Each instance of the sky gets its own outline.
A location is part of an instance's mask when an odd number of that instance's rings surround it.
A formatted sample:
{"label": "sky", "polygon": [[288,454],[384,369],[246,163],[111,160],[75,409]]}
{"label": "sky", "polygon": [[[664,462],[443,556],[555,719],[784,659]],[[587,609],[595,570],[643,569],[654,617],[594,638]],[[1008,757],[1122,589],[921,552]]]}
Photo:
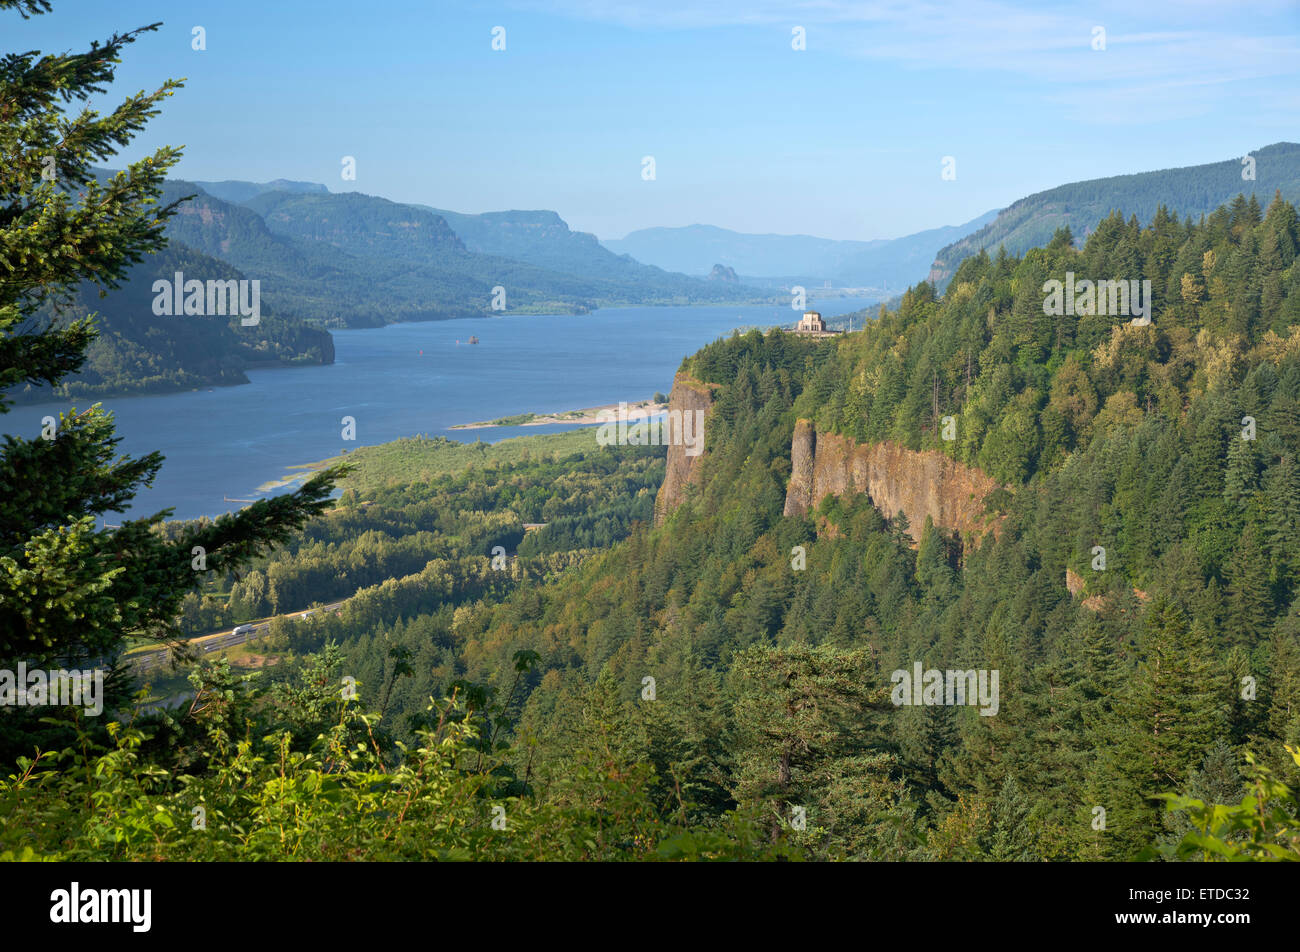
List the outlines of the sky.
{"label": "sky", "polygon": [[[609,240],[646,227],[709,224],[751,233],[808,234],[837,239],[891,238],[964,221],[1038,191],[1071,181],[1237,158],[1276,141],[1300,141],[1300,0],[1066,3],[1001,0],[945,3],[729,0],[540,0],[514,3],[323,0],[55,0],[53,13],[27,20],[0,12],[0,51],[76,51],[113,33],[162,20],[164,25],[127,48],[110,94],[95,101],[100,110],[170,77],[186,83],[122,156],[128,162],[166,143],[185,147],[174,176],[194,180],[289,178],[463,212],[543,208],[556,210],[573,228]],[[355,159],[355,181],[341,178],[346,156]]]}

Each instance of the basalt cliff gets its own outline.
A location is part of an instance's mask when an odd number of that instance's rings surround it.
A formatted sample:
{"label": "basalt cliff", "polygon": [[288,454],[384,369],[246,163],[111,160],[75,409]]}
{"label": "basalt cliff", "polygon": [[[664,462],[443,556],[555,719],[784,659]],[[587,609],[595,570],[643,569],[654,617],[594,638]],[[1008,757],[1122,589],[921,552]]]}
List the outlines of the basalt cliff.
{"label": "basalt cliff", "polygon": [[[686,446],[670,444],[667,449],[666,474],[655,501],[655,525],[661,524],[669,513],[684,500],[687,486],[699,482],[700,476],[699,462],[704,454],[688,455]],[[677,411],[683,419],[688,415],[703,410],[705,445],[707,445],[707,422],[713,399],[712,392],[713,386],[699,382],[681,372],[675,376],[669,399],[668,410],[670,415]]]}
{"label": "basalt cliff", "polygon": [[826,495],[866,491],[876,508],[889,519],[904,512],[912,538],[919,542],[927,515],[935,525],[967,536],[979,534],[993,525],[985,510],[985,497],[998,487],[998,483],[977,469],[958,462],[936,450],[915,451],[890,441],[863,446],[842,435],[817,432],[810,420],[796,422],[791,449],[792,470],[785,503],[784,515],[800,516],[815,508]]}

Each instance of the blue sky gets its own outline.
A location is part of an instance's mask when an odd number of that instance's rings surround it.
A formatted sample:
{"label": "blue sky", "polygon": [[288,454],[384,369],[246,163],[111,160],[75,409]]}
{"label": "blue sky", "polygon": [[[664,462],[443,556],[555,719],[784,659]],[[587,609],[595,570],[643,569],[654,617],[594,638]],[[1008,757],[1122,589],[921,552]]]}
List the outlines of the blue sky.
{"label": "blue sky", "polygon": [[[188,81],[126,155],[129,159],[167,142],[186,148],[175,174],[189,179],[298,179],[466,212],[519,208],[554,208],[576,229],[615,239],[637,228],[707,223],[749,232],[801,233],[833,238],[889,238],[964,221],[1035,191],[1078,179],[1217,161],[1275,142],[1300,140],[1300,0],[1073,3],[986,1],[954,3],[727,0],[552,0],[500,3],[206,0],[56,0],[54,13],[26,21],[1,13],[0,50],[75,50],[112,32],[161,20],[165,27],[127,48],[114,90],[119,97],[175,76]],[[339,176],[344,155],[356,157],[356,182]],[[655,157],[656,179],[642,180],[642,157]],[[206,30],[206,51],[191,49],[194,26]],[[955,158],[956,180],[940,177],[945,155]],[[505,27],[505,51],[491,49],[495,26]],[[793,28],[804,28],[807,49],[792,50]],[[1094,49],[1094,27],[1105,29],[1105,49]]]}

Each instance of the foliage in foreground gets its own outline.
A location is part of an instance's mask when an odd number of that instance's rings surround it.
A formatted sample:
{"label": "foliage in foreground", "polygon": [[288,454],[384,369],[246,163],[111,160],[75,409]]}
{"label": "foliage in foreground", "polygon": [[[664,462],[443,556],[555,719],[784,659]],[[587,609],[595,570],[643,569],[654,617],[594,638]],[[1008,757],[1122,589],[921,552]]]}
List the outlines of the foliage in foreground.
{"label": "foliage in foreground", "polygon": [[511,775],[504,765],[510,748],[496,739],[502,716],[472,684],[431,706],[417,746],[390,743],[337,674],[339,657],[332,647],[308,660],[297,683],[270,694],[253,689],[249,677],[235,677],[224,662],[195,671],[196,700],[185,714],[109,726],[110,744],[99,746],[84,731],[74,747],[18,760],[18,768],[0,781],[0,859],[80,861],[248,860],[620,860],[797,858],[797,851],[738,812],[707,828],[657,810],[649,797],[653,768],[619,763],[599,741],[583,751],[564,774],[541,785]]}
{"label": "foliage in foreground", "polygon": [[[0,783],[0,860],[53,861],[772,860],[846,858],[828,845],[846,821],[863,841],[856,857],[1018,859],[1014,818],[1020,791],[1004,790],[992,815],[970,814],[919,839],[887,832],[906,825],[902,803],[874,816],[870,804],[888,799],[879,764],[847,748],[848,759],[807,759],[818,734],[834,727],[839,716],[818,704],[776,738],[791,768],[773,786],[757,759],[750,774],[760,785],[736,809],[710,815],[696,800],[710,796],[694,765],[668,757],[657,763],[632,759],[610,710],[589,712],[598,726],[563,768],[534,771],[526,739],[518,750],[499,738],[511,734],[513,691],[499,704],[483,686],[460,682],[449,697],[429,705],[411,746],[392,740],[338,672],[343,655],[334,644],[305,660],[294,681],[258,688],[255,675],[236,676],[225,662],[197,667],[191,678],[198,694],[187,710],[109,723],[105,745],[82,730],[74,746],[21,759]],[[1186,813],[1192,827],[1180,841],[1144,850],[1144,859],[1260,861],[1300,861],[1300,800],[1249,754],[1246,791],[1241,803],[1221,805],[1188,796],[1161,794],[1171,810]],[[834,680],[853,671],[862,659],[819,648],[785,658],[786,673],[760,651],[747,661],[751,674],[773,680],[812,677],[868,719],[873,700]],[[800,777],[829,786],[842,809],[812,816],[807,826],[782,819],[790,801],[815,802],[814,792],[799,789]],[[537,662],[536,654],[520,652],[515,675],[522,676]],[[758,716],[755,730],[782,720]],[[770,703],[788,703],[779,689]],[[1287,749],[1300,766],[1300,750]],[[528,757],[523,771],[510,767]]]}
{"label": "foliage in foreground", "polygon": [[[0,443],[0,664],[18,660],[55,667],[113,656],[130,634],[163,640],[172,636],[183,597],[200,583],[194,560],[213,571],[238,571],[328,507],[333,483],[346,469],[335,466],[316,474],[296,492],[260,502],[168,542],[158,531],[170,510],[122,520],[119,528],[98,527],[102,517],[127,511],[137,491],[152,484],[164,459],[156,452],[135,459],[120,455],[112,416],[96,405],[79,413],[72,409],[38,433],[4,436]],[[158,206],[164,176],[180,157],[179,149],[162,147],[101,183],[93,167],[118,153],[145,127],[180,83],[165,80],[153,93],[136,93],[103,117],[88,105],[105,92],[127,47],[158,23],[93,43],[85,52],[53,55],[25,52],[0,55],[0,286],[0,415],[8,411],[15,392],[31,385],[55,386],[84,366],[98,332],[92,315],[61,323],[48,318],[49,308],[68,303],[87,283],[107,292],[119,287],[131,268],[165,247],[164,227],[181,202]],[[23,18],[50,12],[45,0],[0,0],[0,13],[15,9]]]}
{"label": "foliage in foreground", "polygon": [[[1160,854],[1167,858],[1219,861],[1300,861],[1300,798],[1267,767],[1257,764],[1254,756],[1247,752],[1247,788],[1243,798],[1238,804],[1216,805],[1194,797],[1169,794],[1158,795],[1167,803],[1169,811],[1185,812],[1193,827],[1175,847],[1149,852],[1146,859]],[[1300,767],[1300,749],[1287,746],[1287,751],[1296,764]]]}

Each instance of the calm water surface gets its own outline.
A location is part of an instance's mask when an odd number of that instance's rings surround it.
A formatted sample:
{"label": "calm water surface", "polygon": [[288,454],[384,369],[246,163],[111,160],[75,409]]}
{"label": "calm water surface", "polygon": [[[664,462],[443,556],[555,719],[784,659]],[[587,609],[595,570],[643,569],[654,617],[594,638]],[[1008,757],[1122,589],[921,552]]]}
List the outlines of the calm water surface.
{"label": "calm water surface", "polygon": [[[128,514],[137,517],[171,506],[177,519],[220,514],[242,506],[224,498],[255,499],[266,495],[257,488],[287,475],[289,467],[333,456],[344,450],[418,434],[494,442],[508,437],[572,429],[563,425],[452,431],[450,426],[526,412],[554,412],[648,398],[656,391],[668,392],[681,359],[737,327],[791,325],[798,317],[790,308],[709,306],[600,309],[588,315],[512,315],[499,318],[418,323],[334,332],[336,361],[333,365],[249,371],[250,385],[152,396],[103,399],[104,407],[115,414],[120,450],[132,456],[159,449],[167,458],[153,487],[140,492]],[[68,407],[54,403],[16,408],[0,418],[3,432],[30,436],[40,432],[40,419]],[[842,298],[813,303],[827,318],[870,305],[865,299]],[[356,418],[356,442],[341,440],[343,416]]]}

